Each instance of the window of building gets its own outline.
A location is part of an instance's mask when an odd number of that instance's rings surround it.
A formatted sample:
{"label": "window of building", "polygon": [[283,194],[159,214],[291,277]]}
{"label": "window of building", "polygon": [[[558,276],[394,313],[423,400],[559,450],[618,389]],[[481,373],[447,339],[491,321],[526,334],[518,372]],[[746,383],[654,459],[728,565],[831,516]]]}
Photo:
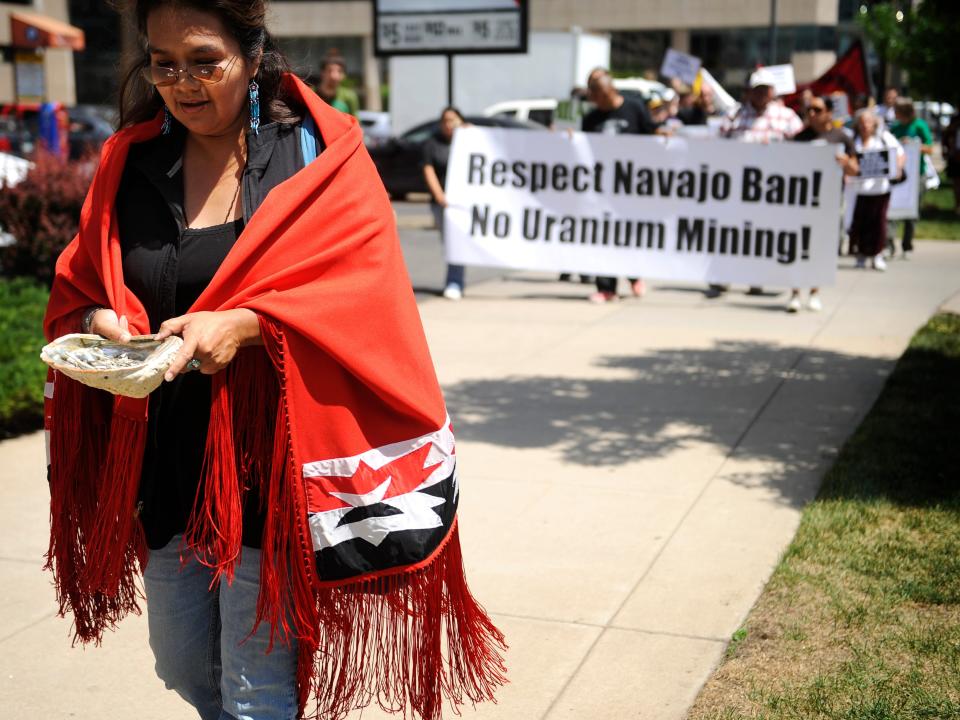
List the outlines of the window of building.
{"label": "window of building", "polygon": [[611,70],[618,75],[640,76],[649,71],[656,73],[659,69],[664,55],[671,42],[671,33],[666,31],[613,31],[611,35]]}
{"label": "window of building", "polygon": [[[834,26],[801,25],[797,26],[782,26],[777,29],[775,58],[770,59],[769,28],[757,27],[736,29],[694,30],[690,32],[691,53],[701,58],[704,64],[724,86],[734,90],[743,87],[749,74],[759,65],[790,63],[794,54],[799,52],[840,51],[841,38]],[[843,40],[845,46],[850,40],[844,33]]]}

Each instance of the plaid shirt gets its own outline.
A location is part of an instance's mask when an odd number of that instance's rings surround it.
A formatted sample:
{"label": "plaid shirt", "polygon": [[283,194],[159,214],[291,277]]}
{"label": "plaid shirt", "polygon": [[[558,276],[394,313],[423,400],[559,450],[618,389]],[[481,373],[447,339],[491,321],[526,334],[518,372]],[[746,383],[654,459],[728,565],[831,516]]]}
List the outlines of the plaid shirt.
{"label": "plaid shirt", "polygon": [[754,107],[749,103],[744,103],[736,114],[726,120],[721,133],[723,137],[739,140],[745,142],[766,143],[788,139],[798,133],[803,127],[801,120],[794,111],[779,102],[773,101],[768,104],[762,114],[758,115]]}

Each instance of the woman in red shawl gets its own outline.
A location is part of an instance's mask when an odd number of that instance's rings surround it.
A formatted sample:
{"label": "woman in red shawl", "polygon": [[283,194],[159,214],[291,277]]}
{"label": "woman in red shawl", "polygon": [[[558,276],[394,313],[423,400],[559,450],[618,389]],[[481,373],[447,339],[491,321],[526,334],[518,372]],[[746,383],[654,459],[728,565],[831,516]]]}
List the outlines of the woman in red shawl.
{"label": "woman in red shawl", "polygon": [[312,717],[340,717],[373,701],[388,709],[439,719],[443,694],[455,703],[488,699],[503,681],[502,636],[470,594],[463,576],[455,514],[459,492],[453,436],[398,247],[391,209],[354,120],[328,107],[291,74],[264,26],[265,3],[257,0],[141,0],[132,4],[145,52],[125,78],[121,96],[121,130],[108,142],[81,217],[81,231],[60,259],[44,327],[49,338],[80,330],[125,342],[134,334],[181,335],[184,342],[162,385],[146,401],[110,396],[55,374],[50,406],[52,530],[48,564],[54,572],[62,613],[73,612],[77,637],[95,642],[128,612],[137,610],[139,571],[143,570],[151,643],[159,676],[209,720],[276,720],[302,716],[312,694]]}

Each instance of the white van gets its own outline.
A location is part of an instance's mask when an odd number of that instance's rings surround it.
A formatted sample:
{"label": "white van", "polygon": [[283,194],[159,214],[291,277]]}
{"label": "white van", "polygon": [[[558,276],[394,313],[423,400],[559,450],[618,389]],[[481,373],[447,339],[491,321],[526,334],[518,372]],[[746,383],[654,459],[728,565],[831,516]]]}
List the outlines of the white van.
{"label": "white van", "polygon": [[485,117],[507,117],[515,119],[532,121],[548,127],[553,124],[559,102],[554,99],[543,98],[539,99],[522,99],[502,102],[489,106],[482,112]]}
{"label": "white van", "polygon": [[623,94],[636,98],[638,97],[646,102],[655,97],[665,101],[671,100],[676,94],[673,89],[660,82],[649,80],[642,78],[614,78],[613,83],[614,87]]}

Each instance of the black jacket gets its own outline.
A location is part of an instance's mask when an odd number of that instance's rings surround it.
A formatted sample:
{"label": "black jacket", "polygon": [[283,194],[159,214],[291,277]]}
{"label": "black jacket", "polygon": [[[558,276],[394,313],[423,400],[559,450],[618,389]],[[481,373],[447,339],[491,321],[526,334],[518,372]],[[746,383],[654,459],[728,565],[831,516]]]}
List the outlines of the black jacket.
{"label": "black jacket", "polygon": [[[116,200],[124,273],[128,286],[144,304],[151,323],[151,331],[156,331],[162,321],[174,316],[173,306],[180,236],[186,226],[183,204],[182,154],[186,131],[175,122],[173,131],[131,148]],[[242,181],[243,219],[245,225],[272,189],[293,175],[305,165],[300,145],[299,124],[273,123],[260,128],[259,135],[248,135],[248,158]]]}

